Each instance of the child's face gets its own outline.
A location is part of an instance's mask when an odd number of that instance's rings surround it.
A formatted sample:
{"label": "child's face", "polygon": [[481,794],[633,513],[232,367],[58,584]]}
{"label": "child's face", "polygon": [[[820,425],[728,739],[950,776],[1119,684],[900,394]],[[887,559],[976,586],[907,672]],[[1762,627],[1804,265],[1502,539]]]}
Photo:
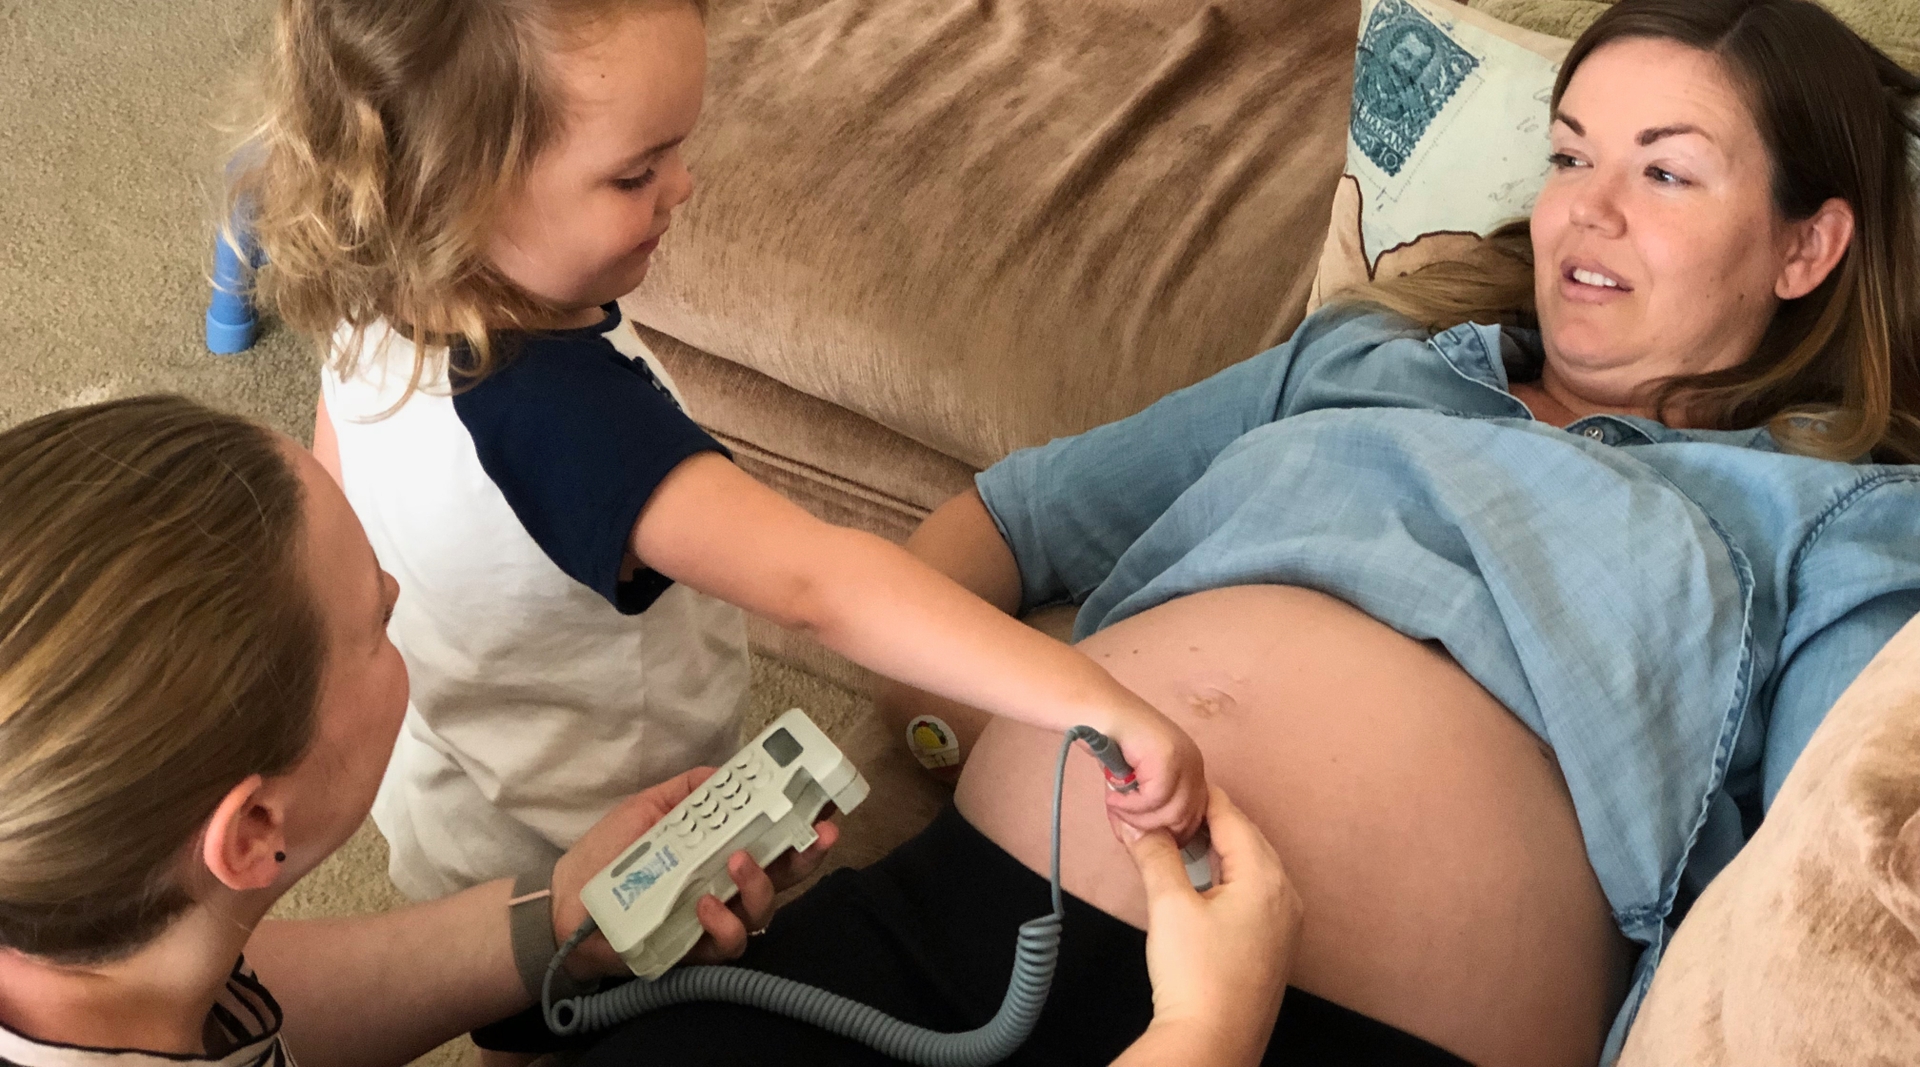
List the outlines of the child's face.
{"label": "child's face", "polygon": [[580,325],[599,318],[594,309],[631,291],[644,279],[652,251],[669,225],[672,212],[692,194],[692,180],[679,146],[695,125],[701,107],[706,63],[704,24],[691,4],[673,4],[620,14],[596,25],[591,43],[551,56],[552,72],[567,101],[567,125],[560,138],[535,160],[525,185],[508,199],[497,221],[487,256],[494,268],[531,293],[566,311],[579,311]]}

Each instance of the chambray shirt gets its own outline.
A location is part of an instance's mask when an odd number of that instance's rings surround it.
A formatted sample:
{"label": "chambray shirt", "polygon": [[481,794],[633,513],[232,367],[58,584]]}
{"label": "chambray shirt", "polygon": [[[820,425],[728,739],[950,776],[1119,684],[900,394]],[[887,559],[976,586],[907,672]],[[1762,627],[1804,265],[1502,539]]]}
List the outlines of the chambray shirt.
{"label": "chambray shirt", "polygon": [[1435,336],[1386,313],[1334,306],[1313,316],[1286,342],[1115,423],[1015,454],[979,475],[976,484],[1020,566],[1024,606],[1078,602],[1077,638],[1188,593],[1266,582],[1315,589],[1344,600],[1410,638],[1439,641],[1463,669],[1554,749],[1574,801],[1588,854],[1622,932],[1646,948],[1607,1047],[1611,1062],[1658,963],[1678,901],[1690,900],[1744,843],[1816,726],[1861,668],[1920,607],[1920,467],[1837,463],[1782,453],[1767,430],[1683,431],[1633,416],[1592,416],[1563,429],[1539,422],[1508,392],[1503,347],[1539,344],[1537,335],[1468,323]]}

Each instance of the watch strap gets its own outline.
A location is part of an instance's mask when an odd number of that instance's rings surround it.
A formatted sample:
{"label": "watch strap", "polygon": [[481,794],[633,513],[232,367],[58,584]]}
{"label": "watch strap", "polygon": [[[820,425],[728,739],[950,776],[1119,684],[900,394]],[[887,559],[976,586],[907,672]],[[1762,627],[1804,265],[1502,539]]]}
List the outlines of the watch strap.
{"label": "watch strap", "polygon": [[[551,880],[552,868],[522,872],[515,880],[508,903],[510,937],[514,961],[526,991],[536,1002],[540,1001],[546,972],[558,947],[553,928]],[[585,990],[585,984],[574,981],[563,968],[554,978],[553,993],[556,998],[571,997]]]}

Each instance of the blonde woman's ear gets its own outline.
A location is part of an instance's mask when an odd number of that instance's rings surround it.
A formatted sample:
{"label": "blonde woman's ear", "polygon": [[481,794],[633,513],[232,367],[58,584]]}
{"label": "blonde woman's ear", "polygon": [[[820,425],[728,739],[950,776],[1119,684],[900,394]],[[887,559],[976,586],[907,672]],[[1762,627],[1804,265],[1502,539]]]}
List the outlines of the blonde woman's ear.
{"label": "blonde woman's ear", "polygon": [[281,878],[286,853],[284,791],[255,773],[234,786],[223,798],[208,821],[201,845],[201,860],[212,875],[227,888],[241,892],[269,888]]}
{"label": "blonde woman's ear", "polygon": [[1789,224],[1795,232],[1795,242],[1776,282],[1776,295],[1783,300],[1798,299],[1816,290],[1838,265],[1850,247],[1855,226],[1855,214],[1851,204],[1841,198],[1829,198],[1809,219]]}

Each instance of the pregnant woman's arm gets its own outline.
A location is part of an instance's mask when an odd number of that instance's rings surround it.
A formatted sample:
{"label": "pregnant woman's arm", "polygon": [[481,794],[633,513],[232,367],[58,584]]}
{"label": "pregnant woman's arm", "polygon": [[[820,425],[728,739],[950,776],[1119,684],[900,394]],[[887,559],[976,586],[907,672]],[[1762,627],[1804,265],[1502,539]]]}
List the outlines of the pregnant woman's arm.
{"label": "pregnant woman's arm", "polygon": [[1876,484],[1850,495],[1815,523],[1808,542],[1797,555],[1793,576],[1792,607],[1781,643],[1780,662],[1769,712],[1763,764],[1763,804],[1769,807],[1814,732],[1840,695],[1889,639],[1920,611],[1920,562],[1912,551],[1915,485],[1905,472],[1879,476]]}

